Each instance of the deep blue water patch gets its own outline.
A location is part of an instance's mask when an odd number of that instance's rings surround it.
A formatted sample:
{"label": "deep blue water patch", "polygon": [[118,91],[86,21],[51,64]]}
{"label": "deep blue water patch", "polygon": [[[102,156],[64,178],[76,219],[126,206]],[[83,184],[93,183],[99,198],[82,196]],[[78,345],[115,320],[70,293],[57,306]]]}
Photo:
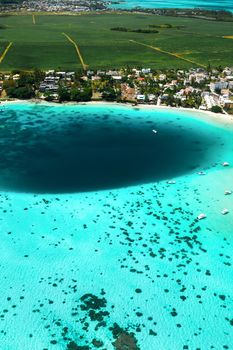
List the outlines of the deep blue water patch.
{"label": "deep blue water patch", "polygon": [[208,165],[208,158],[221,143],[221,139],[211,133],[199,122],[183,122],[183,118],[175,114],[166,116],[166,112],[156,113],[119,108],[113,110],[100,108],[77,106],[56,107],[36,106],[12,106],[1,113],[1,120],[0,189],[18,191],[38,193],[59,193],[98,190],[115,188],[173,178],[179,175],[191,172]]}

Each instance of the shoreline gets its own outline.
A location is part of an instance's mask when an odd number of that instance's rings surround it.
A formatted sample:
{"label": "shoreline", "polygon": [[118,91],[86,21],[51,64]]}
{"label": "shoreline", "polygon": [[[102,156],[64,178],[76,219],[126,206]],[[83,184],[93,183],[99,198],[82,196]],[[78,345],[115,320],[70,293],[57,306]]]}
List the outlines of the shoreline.
{"label": "shoreline", "polygon": [[213,122],[217,124],[225,127],[229,127],[233,128],[233,115],[228,114],[216,113],[209,111],[202,110],[189,108],[179,107],[164,106],[160,106],[148,104],[142,104],[134,105],[130,103],[123,103],[103,101],[78,102],[66,102],[62,103],[50,102],[34,99],[29,100],[17,100],[1,101],[0,106],[18,104],[30,104],[41,105],[62,107],[63,106],[107,106],[131,108],[141,110],[159,110],[179,112],[185,112],[189,114],[195,115],[199,118],[205,121]]}
{"label": "shoreline", "polygon": [[[22,10],[16,10],[16,9],[0,11],[1,14],[12,15],[30,16],[34,14],[35,15],[50,15],[73,16],[79,16],[97,14],[123,14],[127,13],[132,14],[155,15],[153,11],[161,12],[157,15],[161,16],[165,16],[178,17],[167,13],[172,10],[179,12],[181,10],[186,12],[188,14],[177,16],[183,18],[193,18],[200,19],[200,17],[198,16],[193,16],[192,11],[197,10],[211,14],[211,13],[224,11],[229,13],[233,13],[233,8],[222,8],[217,6],[212,8],[208,7],[190,6],[183,7],[181,6],[167,6],[163,7],[155,6],[150,6],[140,7],[127,5],[126,1],[121,1],[117,4],[112,4],[108,5],[105,9],[100,9],[85,11],[76,12],[69,10],[56,11],[34,10],[27,10],[26,8]],[[217,20],[213,17],[201,18],[201,19],[212,20]]]}

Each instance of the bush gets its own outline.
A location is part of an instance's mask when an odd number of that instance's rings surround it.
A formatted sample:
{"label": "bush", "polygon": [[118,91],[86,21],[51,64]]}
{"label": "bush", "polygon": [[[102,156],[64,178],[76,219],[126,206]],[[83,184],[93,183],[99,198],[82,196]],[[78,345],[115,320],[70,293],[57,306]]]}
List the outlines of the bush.
{"label": "bush", "polygon": [[128,29],[124,27],[115,27],[110,29],[113,31],[119,31],[124,32],[128,32]]}
{"label": "bush", "polygon": [[219,106],[214,106],[211,108],[211,112],[218,113],[222,113],[222,108]]}
{"label": "bush", "polygon": [[6,89],[7,95],[12,98],[23,99],[29,99],[35,96],[35,94],[32,88],[33,87],[28,86],[25,86],[21,87],[10,87]]}
{"label": "bush", "polygon": [[60,87],[58,91],[59,99],[60,102],[69,101],[70,101],[70,92],[66,89],[68,88]]}

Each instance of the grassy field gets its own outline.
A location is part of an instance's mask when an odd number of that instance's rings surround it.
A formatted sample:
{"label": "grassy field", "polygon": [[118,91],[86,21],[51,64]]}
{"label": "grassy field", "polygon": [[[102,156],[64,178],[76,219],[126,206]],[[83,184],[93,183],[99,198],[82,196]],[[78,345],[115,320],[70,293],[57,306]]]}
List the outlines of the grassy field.
{"label": "grassy field", "polygon": [[[193,66],[207,66],[209,61],[212,66],[223,66],[232,65],[233,59],[233,32],[232,23],[180,18],[167,17],[138,14],[89,14],[73,16],[63,15],[36,15],[0,16],[0,25],[5,28],[0,29],[0,56],[4,51],[8,44],[12,43],[0,65],[0,71],[8,71],[14,69],[21,69],[30,70],[36,68],[49,69],[53,68],[74,70],[87,65],[91,68],[104,68],[128,66],[140,66],[156,68],[187,68]],[[111,31],[111,27],[126,27],[132,29],[148,29],[150,25],[161,25],[166,23],[173,24],[174,28],[158,28],[159,33],[142,33]],[[174,26],[183,26],[180,29]]]}

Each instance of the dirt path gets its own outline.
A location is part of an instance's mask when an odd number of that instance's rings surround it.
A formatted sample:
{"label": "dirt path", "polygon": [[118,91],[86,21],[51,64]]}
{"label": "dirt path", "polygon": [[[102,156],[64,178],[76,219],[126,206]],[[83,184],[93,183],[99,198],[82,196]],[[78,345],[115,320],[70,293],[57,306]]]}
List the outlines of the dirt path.
{"label": "dirt path", "polygon": [[76,51],[81,64],[84,70],[87,70],[88,65],[86,65],[84,61],[79,48],[77,44],[70,36],[63,32],[62,34],[68,39],[68,41],[72,43],[75,48]]}
{"label": "dirt path", "polygon": [[0,57],[0,62],[1,64],[4,59],[7,53],[11,47],[13,43],[14,42],[10,42]]}
{"label": "dirt path", "polygon": [[183,57],[178,54],[169,52],[161,49],[160,48],[145,44],[134,40],[130,40],[130,42],[136,43],[136,44],[144,46],[149,48],[155,51],[174,57],[178,59],[183,60],[189,63],[196,64],[194,65],[202,67],[206,68],[206,66],[202,64],[198,63],[194,61]]}

